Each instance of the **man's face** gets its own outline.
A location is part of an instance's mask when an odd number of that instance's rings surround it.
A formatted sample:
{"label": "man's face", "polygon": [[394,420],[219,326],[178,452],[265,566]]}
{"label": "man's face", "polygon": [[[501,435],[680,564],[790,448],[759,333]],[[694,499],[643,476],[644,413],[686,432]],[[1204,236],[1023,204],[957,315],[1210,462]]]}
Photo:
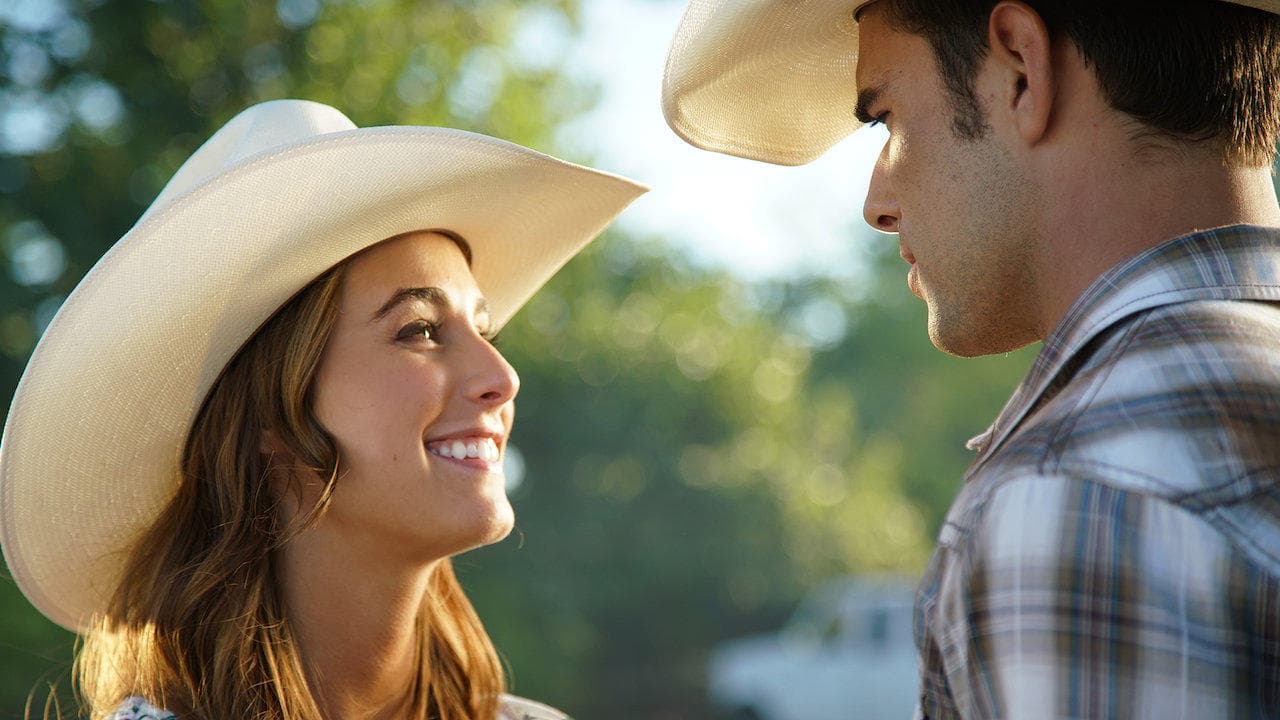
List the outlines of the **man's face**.
{"label": "man's face", "polygon": [[[878,230],[898,233],[902,257],[911,265],[907,279],[912,292],[927,302],[929,339],[940,349],[963,357],[1013,350],[1037,339],[1034,304],[1036,295],[1029,272],[1034,237],[1030,231],[1036,191],[1013,156],[1012,131],[993,113],[981,139],[959,139],[953,129],[955,114],[929,44],[923,37],[897,31],[886,22],[884,7],[876,3],[860,15],[857,84],[860,91],[860,112],[885,124],[891,135],[878,159],[864,206],[865,221]],[[986,78],[985,63],[975,84],[980,101],[987,106],[994,75]]]}

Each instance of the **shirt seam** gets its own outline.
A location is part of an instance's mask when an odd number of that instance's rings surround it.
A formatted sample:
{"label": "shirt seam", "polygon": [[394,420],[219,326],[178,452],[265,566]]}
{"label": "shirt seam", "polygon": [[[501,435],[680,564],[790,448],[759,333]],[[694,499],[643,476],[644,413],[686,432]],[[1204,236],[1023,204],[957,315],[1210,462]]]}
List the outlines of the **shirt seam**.
{"label": "shirt seam", "polygon": [[[1150,313],[1144,313],[1136,316],[1134,321],[1123,328],[1123,334],[1116,339],[1117,347],[1102,360],[1103,368],[1102,374],[1092,380],[1090,385],[1081,395],[1079,399],[1074,405],[1051,430],[1049,440],[1043,456],[1038,464],[1037,471],[1042,472],[1059,469],[1064,461],[1071,434],[1080,421],[1088,412],[1097,396],[1114,372],[1121,364],[1132,343],[1136,333],[1150,321]],[[1093,337],[1098,338],[1113,327],[1109,325]],[[1088,342],[1076,352],[1083,351]],[[1060,367],[1065,367],[1069,359]]]}
{"label": "shirt seam", "polygon": [[[1238,297],[1224,297],[1218,291],[1229,289],[1246,289],[1267,290],[1280,294],[1280,285],[1272,283],[1231,283],[1233,284],[1195,285],[1185,285],[1180,287],[1165,289],[1136,296],[1113,308],[1093,322],[1088,322],[1088,315],[1084,316],[1074,330],[1069,330],[1062,337],[1062,345],[1068,345],[1074,336],[1091,336],[1104,331],[1113,324],[1120,321],[1124,315],[1154,309],[1164,305],[1207,300],[1228,301],[1274,301],[1278,298]],[[1193,297],[1131,311],[1131,306],[1152,299],[1196,291],[1209,291],[1217,294],[1210,297]]]}

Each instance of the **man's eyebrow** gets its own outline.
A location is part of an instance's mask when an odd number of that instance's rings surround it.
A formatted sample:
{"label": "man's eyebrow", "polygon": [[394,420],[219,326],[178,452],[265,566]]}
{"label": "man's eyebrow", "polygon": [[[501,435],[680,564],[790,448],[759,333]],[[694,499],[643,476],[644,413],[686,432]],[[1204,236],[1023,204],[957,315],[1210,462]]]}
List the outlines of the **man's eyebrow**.
{"label": "man's eyebrow", "polygon": [[446,293],[438,287],[412,287],[398,289],[373,315],[371,320],[375,321],[383,318],[396,306],[408,300],[416,300],[431,304],[449,306],[449,299]]}
{"label": "man's eyebrow", "polygon": [[870,109],[879,99],[884,90],[885,85],[882,84],[863,89],[859,91],[855,112],[855,117],[861,122],[865,124],[873,122],[876,118],[871,113]]}

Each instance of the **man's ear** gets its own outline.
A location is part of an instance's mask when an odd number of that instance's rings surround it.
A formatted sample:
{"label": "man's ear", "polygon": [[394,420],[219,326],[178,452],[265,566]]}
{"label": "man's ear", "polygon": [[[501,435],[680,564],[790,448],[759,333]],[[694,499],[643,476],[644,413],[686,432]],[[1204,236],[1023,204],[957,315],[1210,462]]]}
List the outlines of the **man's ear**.
{"label": "man's ear", "polygon": [[1048,28],[1038,13],[1026,4],[1017,0],[1004,0],[996,5],[990,14],[988,27],[989,67],[990,73],[986,78],[991,84],[984,88],[993,103],[991,111],[1007,113],[1013,127],[1027,144],[1036,144],[1047,134],[1054,107],[1056,90],[1053,48]]}

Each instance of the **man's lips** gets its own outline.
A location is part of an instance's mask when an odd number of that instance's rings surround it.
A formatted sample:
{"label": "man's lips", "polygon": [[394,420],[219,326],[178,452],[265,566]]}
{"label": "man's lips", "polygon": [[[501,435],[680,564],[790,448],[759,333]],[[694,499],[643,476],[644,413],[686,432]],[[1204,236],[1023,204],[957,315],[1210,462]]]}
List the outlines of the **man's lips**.
{"label": "man's lips", "polygon": [[915,295],[923,299],[922,291],[919,278],[919,269],[916,264],[916,259],[913,254],[904,247],[900,245],[900,255],[910,266],[907,276],[907,283],[910,291]]}
{"label": "man's lips", "polygon": [[907,251],[904,247],[900,245],[900,257],[909,264],[914,265],[916,261],[914,256],[911,252]]}

